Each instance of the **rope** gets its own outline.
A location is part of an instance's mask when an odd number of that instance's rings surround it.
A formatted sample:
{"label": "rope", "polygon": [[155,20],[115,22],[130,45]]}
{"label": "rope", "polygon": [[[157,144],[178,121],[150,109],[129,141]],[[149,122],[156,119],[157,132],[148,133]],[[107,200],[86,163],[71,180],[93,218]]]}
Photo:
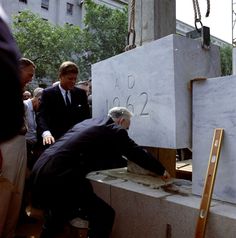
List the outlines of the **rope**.
{"label": "rope", "polygon": [[205,16],[208,17],[210,13],[210,0],[207,0],[207,11]]}
{"label": "rope", "polygon": [[[203,26],[201,20],[201,14],[199,5],[198,0],[193,0],[194,16],[195,23],[195,27],[198,32],[200,32],[200,30],[197,26],[197,23],[200,23],[201,27]],[[204,16],[208,17],[210,13],[210,0],[206,0],[207,2],[207,8],[206,15]]]}
{"label": "rope", "polygon": [[[195,20],[198,19],[200,22],[201,20],[201,14],[199,5],[198,0],[193,0],[193,6],[194,10]],[[208,17],[210,13],[210,0],[206,0],[207,2],[207,9],[205,17]]]}
{"label": "rope", "polygon": [[135,29],[135,0],[131,0],[131,10],[130,19],[130,23],[129,30]]}
{"label": "rope", "polygon": [[201,21],[201,14],[199,5],[198,0],[193,0],[194,15],[194,19],[196,23],[196,19],[197,20]]}
{"label": "rope", "polygon": [[[135,0],[131,0],[131,7],[130,18],[128,34],[127,39],[127,46],[125,47],[125,51],[127,51],[136,47],[135,42],[135,37],[136,33],[135,32]],[[130,36],[133,35],[132,44],[130,44]]]}

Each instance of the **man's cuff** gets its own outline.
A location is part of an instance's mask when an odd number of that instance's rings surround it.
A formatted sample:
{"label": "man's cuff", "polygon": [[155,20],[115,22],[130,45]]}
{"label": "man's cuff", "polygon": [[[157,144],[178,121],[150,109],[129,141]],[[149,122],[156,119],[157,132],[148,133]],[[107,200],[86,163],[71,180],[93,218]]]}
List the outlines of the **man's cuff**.
{"label": "man's cuff", "polygon": [[43,138],[47,136],[52,136],[51,132],[48,130],[46,132],[45,130],[42,134],[42,136]]}

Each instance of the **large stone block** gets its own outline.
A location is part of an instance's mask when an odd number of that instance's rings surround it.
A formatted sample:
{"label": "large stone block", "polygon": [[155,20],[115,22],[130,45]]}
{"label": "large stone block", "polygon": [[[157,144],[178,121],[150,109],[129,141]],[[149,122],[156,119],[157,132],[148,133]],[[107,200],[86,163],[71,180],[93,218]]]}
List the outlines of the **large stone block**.
{"label": "large stone block", "polygon": [[219,160],[214,189],[213,192],[213,198],[229,202],[236,203],[236,154],[236,148],[235,144],[236,140],[236,95],[235,91],[236,87],[236,76],[228,76],[224,77],[214,78],[203,81],[193,83],[193,193],[198,194],[202,194],[209,160],[214,131],[215,128],[223,128],[224,130],[221,152]]}
{"label": "large stone block", "polygon": [[201,42],[176,35],[170,35],[129,51],[92,65],[93,111],[93,116],[97,116],[106,115],[109,108],[116,106],[126,106],[134,113],[129,134],[138,143],[144,146],[168,148],[182,148],[191,147],[191,93],[188,87],[190,80],[196,77],[215,77],[220,75],[220,69],[219,48],[216,46],[212,46],[210,51],[202,50]]}

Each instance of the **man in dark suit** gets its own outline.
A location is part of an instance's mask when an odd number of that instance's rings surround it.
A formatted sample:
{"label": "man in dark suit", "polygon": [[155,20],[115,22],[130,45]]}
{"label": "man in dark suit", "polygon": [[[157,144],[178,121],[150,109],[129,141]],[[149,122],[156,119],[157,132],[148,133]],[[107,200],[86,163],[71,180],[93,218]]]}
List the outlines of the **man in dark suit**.
{"label": "man in dark suit", "polygon": [[59,78],[60,82],[57,86],[53,87],[53,86],[45,89],[42,95],[41,102],[37,116],[37,123],[39,135],[42,136],[44,145],[49,145],[53,143],[75,124],[84,120],[90,117],[90,112],[87,97],[85,91],[76,87],[75,86],[79,70],[76,64],[69,61],[67,61],[62,63],[59,69]]}
{"label": "man in dark suit", "polygon": [[22,98],[23,88],[32,78],[34,73],[34,69],[25,65],[22,59],[19,50],[8,25],[7,24],[7,18],[0,4],[0,61],[1,83],[2,91],[0,95],[1,109],[2,111],[0,119],[0,170],[2,181],[0,185],[0,202],[1,206],[0,213],[0,238],[13,237],[17,223],[20,210],[25,180],[26,168],[26,163],[27,159],[26,154],[26,143],[25,138],[26,128],[24,125],[24,106]]}
{"label": "man in dark suit", "polygon": [[64,222],[77,216],[84,215],[88,220],[90,225],[89,238],[108,238],[113,225],[115,215],[114,210],[94,193],[90,183],[86,176],[89,172],[104,169],[108,169],[123,166],[125,160],[123,156],[139,165],[160,175],[169,176],[164,167],[153,157],[142,148],[135,143],[128,135],[127,130],[130,124],[130,119],[132,115],[126,108],[120,107],[115,107],[110,110],[108,116],[104,118],[97,118],[89,119],[77,124],[55,143],[48,148],[39,158],[33,168],[32,172],[33,200],[38,202],[43,208],[47,210],[47,216],[41,236],[41,238],[45,238],[49,237],[53,238],[58,228],[63,227]]}
{"label": "man in dark suit", "polygon": [[3,113],[2,113],[0,121],[0,142],[8,140],[12,138],[18,134],[24,122],[24,107],[22,99],[22,89],[20,80],[19,67],[19,63],[20,53],[15,41],[9,28],[4,19],[6,16],[0,7],[0,61],[1,83],[1,87],[5,89],[0,94],[1,109]]}

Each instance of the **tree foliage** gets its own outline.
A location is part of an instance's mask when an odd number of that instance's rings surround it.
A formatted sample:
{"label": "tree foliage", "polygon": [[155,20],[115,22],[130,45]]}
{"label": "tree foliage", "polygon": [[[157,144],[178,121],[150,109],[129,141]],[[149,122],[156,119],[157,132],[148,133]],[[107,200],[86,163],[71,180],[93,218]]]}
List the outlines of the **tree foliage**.
{"label": "tree foliage", "polygon": [[232,73],[232,46],[224,46],[220,48],[221,65],[221,68],[222,76],[229,75],[233,74]]}
{"label": "tree foliage", "polygon": [[125,39],[127,32],[127,26],[128,22],[127,17],[127,7],[124,11],[116,10],[109,8],[104,5],[98,5],[89,0],[85,1],[85,2],[86,13],[85,20],[85,28],[81,30],[79,26],[73,26],[66,24],[63,26],[54,25],[42,19],[39,15],[35,14],[28,10],[23,11],[14,17],[13,28],[14,36],[21,51],[23,57],[27,57],[34,61],[37,67],[36,74],[36,79],[40,83],[45,78],[51,79],[51,81],[57,81],[57,73],[59,66],[63,61],[70,60],[78,64],[80,68],[80,79],[83,80],[91,76],[91,64],[115,55],[121,53],[125,46]]}
{"label": "tree foliage", "polygon": [[124,51],[126,40],[128,25],[128,7],[124,8],[123,11],[109,8],[104,5],[99,5],[90,0],[87,0],[85,5],[86,13],[84,21],[85,27],[84,32],[86,36],[87,42],[87,46],[91,51],[93,55],[93,59],[96,63],[96,61],[103,60],[110,57],[120,53]]}
{"label": "tree foliage", "polygon": [[77,26],[70,26],[66,25],[62,27],[53,25],[46,21],[40,18],[40,16],[31,12],[27,10],[28,11],[23,11],[19,14],[15,16],[13,25],[14,35],[23,57],[27,57],[34,61],[37,66],[36,77],[38,79],[47,78],[51,78],[53,81],[57,79],[57,71],[59,66],[63,61],[67,60],[71,60],[72,56],[77,52],[81,52],[79,41],[80,43],[81,29]]}
{"label": "tree foliage", "polygon": [[126,44],[126,40],[128,25],[128,8],[126,7],[122,10],[108,8],[107,6],[103,5],[97,4],[90,0],[85,0],[85,8],[86,12],[84,20],[84,28],[82,32],[82,49],[81,56],[79,64],[84,74],[82,72],[82,78],[89,78],[91,75],[91,65],[95,63],[113,56],[119,54],[123,52]]}

